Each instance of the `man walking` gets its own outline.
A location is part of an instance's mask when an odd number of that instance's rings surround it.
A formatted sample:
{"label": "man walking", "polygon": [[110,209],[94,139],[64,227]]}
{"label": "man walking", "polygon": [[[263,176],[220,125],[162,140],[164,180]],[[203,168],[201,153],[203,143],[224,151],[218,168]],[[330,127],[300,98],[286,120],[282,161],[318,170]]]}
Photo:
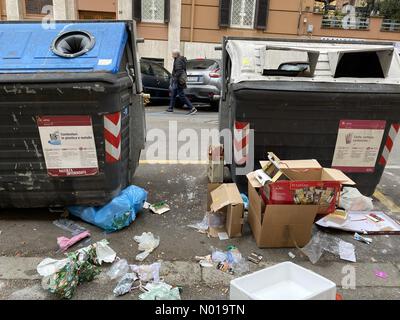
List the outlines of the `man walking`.
{"label": "man walking", "polygon": [[188,115],[193,115],[197,113],[197,109],[194,107],[190,101],[185,95],[184,91],[187,87],[187,82],[186,65],[187,61],[185,57],[181,55],[179,50],[175,50],[171,53],[174,60],[171,83],[171,96],[170,105],[167,112],[173,112],[175,105],[177,96],[185,106],[186,105],[189,111]]}

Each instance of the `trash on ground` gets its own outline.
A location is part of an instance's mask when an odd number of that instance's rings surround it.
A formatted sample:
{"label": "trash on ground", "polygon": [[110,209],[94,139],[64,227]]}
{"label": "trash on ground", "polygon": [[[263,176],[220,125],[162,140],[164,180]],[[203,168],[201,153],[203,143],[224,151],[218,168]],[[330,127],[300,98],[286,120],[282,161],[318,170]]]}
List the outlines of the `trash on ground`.
{"label": "trash on ground", "polygon": [[247,210],[249,209],[249,199],[246,194],[242,193],[241,192],[241,196],[244,204],[244,209]]}
{"label": "trash on ground", "polygon": [[291,259],[295,259],[296,257],[296,255],[291,252],[288,253],[288,254]]}
{"label": "trash on ground", "polygon": [[[43,288],[63,299],[71,299],[73,296],[78,286],[83,283],[92,281],[100,272],[99,266],[101,265],[101,261],[104,257],[99,258],[97,246],[101,243],[102,247],[108,246],[107,240],[102,241],[71,253],[66,254],[67,258],[62,260],[46,259],[41,262],[37,267],[38,273],[43,276],[42,283]],[[111,248],[106,251],[111,251]]]}
{"label": "trash on ground", "polygon": [[189,227],[198,230],[198,232],[205,234],[208,232],[209,226],[208,220],[208,216],[207,213],[201,222],[200,222],[189,225],[187,226]]}
{"label": "trash on ground", "polygon": [[304,254],[310,259],[311,263],[316,264],[320,259],[324,252],[326,251],[339,256],[343,260],[351,262],[356,262],[355,248],[353,244],[344,241],[336,237],[320,232],[318,232],[306,246],[299,250]]}
{"label": "trash on ground", "polygon": [[71,220],[67,219],[60,219],[58,220],[53,221],[53,224],[61,229],[70,233],[74,236],[78,235],[88,230]]}
{"label": "trash on ground", "polygon": [[127,260],[123,259],[118,259],[118,260],[114,262],[107,274],[111,280],[114,280],[122,277],[127,273],[129,272],[129,266]]}
{"label": "trash on ground", "polygon": [[145,203],[144,201],[143,209],[147,209],[146,210],[150,208],[151,204],[146,201]]}
{"label": "trash on ground", "polygon": [[170,211],[171,210],[168,204],[164,201],[158,203],[151,205],[150,205],[149,209],[155,214],[161,215],[165,213]]}
{"label": "trash on ground", "polygon": [[386,214],[382,212],[378,211],[349,211],[348,215],[346,220],[338,223],[337,219],[333,221],[329,215],[319,220],[316,224],[321,227],[328,228],[336,229],[346,231],[354,233],[355,232],[361,234],[381,235],[390,234],[400,234],[400,224]]}
{"label": "trash on ground", "polygon": [[140,236],[135,236],[134,239],[139,245],[138,247],[139,251],[143,251],[142,253],[137,255],[136,260],[143,262],[150,254],[152,252],[158,247],[160,243],[160,239],[159,237],[155,237],[151,232],[148,233],[144,233]]}
{"label": "trash on ground", "polygon": [[231,281],[230,290],[230,299],[233,300],[336,300],[336,284],[329,280],[309,270],[299,266],[291,262],[285,262],[240,278],[235,279]]}
{"label": "trash on ground", "polygon": [[384,280],[388,279],[388,274],[386,272],[377,270],[374,272],[376,277],[383,279],[386,279]]}
{"label": "trash on ground", "polygon": [[61,251],[64,252],[68,250],[69,248],[73,246],[77,243],[91,236],[90,232],[89,231],[85,231],[75,236],[70,239],[65,237],[58,237],[57,239],[57,243]]}
{"label": "trash on ground", "polygon": [[223,241],[228,240],[230,239],[228,234],[225,232],[221,232],[223,233],[218,233],[219,240]]}
{"label": "trash on ground", "polygon": [[374,210],[373,199],[365,196],[360,193],[358,189],[351,187],[344,187],[342,192],[340,196],[339,206],[347,211],[369,211]]}
{"label": "trash on ground", "polygon": [[253,263],[258,265],[263,259],[263,256],[253,252],[248,258],[249,261]]}
{"label": "trash on ground", "polygon": [[122,296],[129,293],[136,288],[133,287],[134,283],[138,280],[138,277],[133,273],[126,273],[119,281],[113,292],[116,297]]}
{"label": "trash on ground", "polygon": [[134,272],[142,282],[152,282],[156,283],[160,282],[160,272],[161,264],[159,263],[153,263],[155,264],[147,265],[140,265],[142,266],[132,265],[130,267],[132,272]]}
{"label": "trash on ground", "polygon": [[165,283],[158,283],[156,284],[152,283],[148,283],[144,288],[147,292],[144,293],[139,296],[140,301],[141,300],[181,300],[179,288],[174,288],[171,286]]}
{"label": "trash on ground", "polygon": [[239,249],[234,246],[229,246],[227,252],[222,251],[214,248],[212,250],[211,261],[217,264],[217,269],[221,271],[230,273],[231,274],[236,274],[240,275],[241,274],[246,273],[250,270],[247,261],[243,258],[241,253],[240,253]]}
{"label": "trash on ground", "polygon": [[68,208],[69,212],[73,215],[110,233],[118,231],[130,225],[136,218],[137,213],[142,210],[144,202],[147,200],[147,192],[141,188],[134,186],[130,186],[122,191],[120,195],[115,198],[109,203],[102,207],[91,207],[73,206]]}
{"label": "trash on ground", "polygon": [[357,233],[355,233],[354,238],[357,241],[363,242],[369,245],[374,241],[370,238],[365,237],[360,235]]}

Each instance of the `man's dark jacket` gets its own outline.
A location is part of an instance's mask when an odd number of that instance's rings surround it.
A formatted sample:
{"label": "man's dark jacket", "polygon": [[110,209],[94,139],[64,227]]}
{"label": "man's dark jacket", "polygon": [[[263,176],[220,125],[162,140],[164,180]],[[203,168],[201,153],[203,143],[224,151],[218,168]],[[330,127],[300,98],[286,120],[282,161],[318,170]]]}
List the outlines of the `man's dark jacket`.
{"label": "man's dark jacket", "polygon": [[186,74],[186,67],[187,61],[185,57],[184,56],[180,56],[176,58],[175,57],[173,66],[172,77],[173,81],[178,84],[178,86],[182,88],[186,88],[187,75]]}

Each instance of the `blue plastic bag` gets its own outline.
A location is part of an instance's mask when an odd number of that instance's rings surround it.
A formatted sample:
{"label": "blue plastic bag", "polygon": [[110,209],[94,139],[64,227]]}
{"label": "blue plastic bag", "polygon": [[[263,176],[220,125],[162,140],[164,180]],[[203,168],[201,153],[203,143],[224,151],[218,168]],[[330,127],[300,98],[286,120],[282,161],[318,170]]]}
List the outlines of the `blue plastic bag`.
{"label": "blue plastic bag", "polygon": [[147,199],[147,192],[141,188],[134,186],[130,186],[121,192],[121,194],[115,198],[109,203],[102,207],[91,207],[73,206],[68,208],[69,212],[73,215],[110,233],[118,231],[130,225],[136,218],[137,213],[142,210],[144,204]]}

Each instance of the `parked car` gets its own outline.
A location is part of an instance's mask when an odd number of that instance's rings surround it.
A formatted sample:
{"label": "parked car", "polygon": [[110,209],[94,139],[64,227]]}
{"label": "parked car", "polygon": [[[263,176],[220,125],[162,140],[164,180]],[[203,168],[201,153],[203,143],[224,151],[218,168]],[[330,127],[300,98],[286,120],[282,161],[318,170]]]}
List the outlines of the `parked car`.
{"label": "parked car", "polygon": [[148,60],[142,59],[140,63],[141,65],[141,69],[143,88],[144,93],[150,94],[151,98],[151,102],[162,103],[168,103],[170,98],[170,92],[169,90],[171,78],[171,73],[167,70],[161,65],[155,62]]}
{"label": "parked car", "polygon": [[222,84],[222,72],[221,68],[222,64],[221,60],[209,59],[195,59],[187,61],[187,73],[188,77],[187,84],[187,88],[185,92],[191,101],[197,103],[210,105],[213,107],[218,108],[221,94]]}

